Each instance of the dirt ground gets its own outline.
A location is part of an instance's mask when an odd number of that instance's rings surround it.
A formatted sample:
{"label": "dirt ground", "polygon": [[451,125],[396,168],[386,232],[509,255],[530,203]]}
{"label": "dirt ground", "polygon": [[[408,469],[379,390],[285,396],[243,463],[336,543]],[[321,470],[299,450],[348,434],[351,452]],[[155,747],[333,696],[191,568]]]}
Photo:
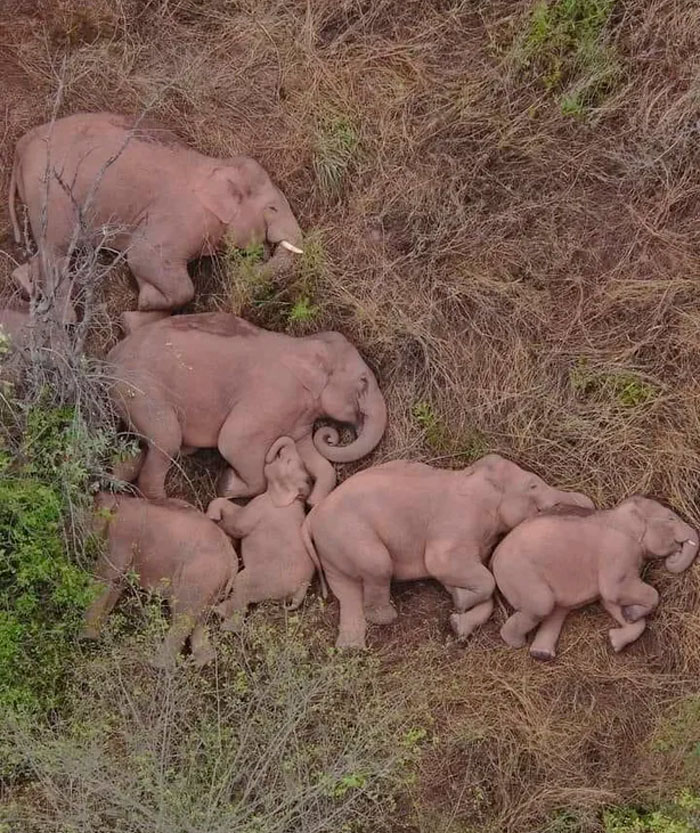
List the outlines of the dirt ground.
{"label": "dirt ground", "polygon": [[[60,115],[82,110],[149,111],[195,147],[220,157],[246,151],[262,163],[286,194],[313,247],[289,285],[269,297],[230,287],[208,263],[197,267],[199,294],[192,309],[223,308],[295,333],[334,328],[352,340],[375,368],[389,404],[389,429],[379,449],[362,466],[403,456],[456,467],[490,449],[507,455],[561,487],[584,491],[603,506],[636,492],[662,498],[700,527],[700,220],[700,6],[692,0],[560,0],[543,5],[526,0],[287,0],[4,0],[0,9],[0,192],[6,193],[13,145],[27,128],[46,120],[58,99]],[[663,602],[642,639],[618,657],[607,646],[608,618],[596,608],[582,611],[568,622],[557,661],[545,666],[502,646],[498,634],[505,607],[463,648],[448,639],[448,596],[429,582],[396,588],[399,621],[370,635],[385,668],[427,696],[433,720],[414,798],[421,822],[396,820],[397,829],[459,831],[597,830],[601,806],[666,798],[689,783],[688,748],[663,743],[683,698],[700,694],[700,566],[679,577],[650,569]],[[212,455],[187,461],[186,478],[175,476],[170,489],[203,505],[212,493]],[[0,282],[7,297],[13,259],[20,259],[4,208],[0,214]],[[125,274],[107,292],[107,316],[135,297]],[[698,720],[679,730],[690,737],[700,729]],[[566,813],[575,813],[578,827],[565,827]]]}

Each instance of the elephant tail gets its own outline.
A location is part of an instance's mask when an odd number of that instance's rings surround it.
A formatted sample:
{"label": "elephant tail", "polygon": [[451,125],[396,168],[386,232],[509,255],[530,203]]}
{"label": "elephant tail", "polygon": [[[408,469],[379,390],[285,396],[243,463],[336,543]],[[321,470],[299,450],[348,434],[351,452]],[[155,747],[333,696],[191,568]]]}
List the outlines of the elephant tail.
{"label": "elephant tail", "polygon": [[324,572],[314,545],[310,528],[310,522],[314,509],[312,509],[303,522],[301,529],[301,536],[307,552],[319,575],[322,598],[326,599],[328,595],[328,590]]}
{"label": "elephant tail", "polygon": [[16,208],[15,204],[17,180],[17,161],[15,157],[12,168],[9,187],[8,202],[8,209],[13,231],[14,239],[16,244],[20,244],[21,240],[20,230],[16,214]]}

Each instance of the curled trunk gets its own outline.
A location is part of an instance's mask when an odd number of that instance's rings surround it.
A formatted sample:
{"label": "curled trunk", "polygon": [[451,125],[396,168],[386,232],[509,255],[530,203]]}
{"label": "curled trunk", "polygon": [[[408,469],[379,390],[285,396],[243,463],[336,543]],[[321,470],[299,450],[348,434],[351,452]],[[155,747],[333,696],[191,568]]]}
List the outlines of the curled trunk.
{"label": "curled trunk", "polygon": [[314,436],[314,444],[319,452],[327,459],[333,462],[350,462],[360,459],[372,451],[380,441],[385,431],[387,420],[386,404],[376,380],[372,379],[365,400],[365,404],[362,410],[360,424],[356,427],[357,437],[353,442],[345,446],[337,446],[339,437],[338,433],[333,427],[323,427],[317,430]]}
{"label": "curled trunk", "polygon": [[667,557],[665,561],[665,565],[668,570],[673,573],[680,573],[687,569],[693,562],[698,552],[698,533],[688,525],[682,543],[681,549],[677,552]]}

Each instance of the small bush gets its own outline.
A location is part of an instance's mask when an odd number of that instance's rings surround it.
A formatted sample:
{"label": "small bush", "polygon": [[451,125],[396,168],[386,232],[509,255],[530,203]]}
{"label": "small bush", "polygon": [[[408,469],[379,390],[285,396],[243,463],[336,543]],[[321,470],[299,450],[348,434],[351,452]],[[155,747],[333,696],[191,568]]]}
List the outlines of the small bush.
{"label": "small bush", "polygon": [[559,96],[561,110],[564,115],[583,115],[588,108],[598,105],[612,87],[619,72],[619,65],[615,53],[605,40],[608,23],[615,0],[540,0],[533,7],[524,38],[516,50],[520,65],[533,69],[543,87]]}
{"label": "small bush", "polygon": [[356,158],[359,144],[359,135],[357,127],[349,117],[341,115],[333,115],[322,118],[319,122],[313,162],[314,170],[322,191],[328,195],[337,196],[352,165]]}
{"label": "small bush", "polygon": [[17,828],[29,833],[48,830],[121,831],[157,830],[170,833],[262,833],[387,830],[397,794],[416,762],[423,735],[416,736],[406,695],[391,689],[378,674],[378,661],[367,655],[340,655],[324,650],[317,635],[318,623],[294,616],[274,627],[261,611],[249,617],[243,637],[219,646],[220,661],[213,675],[203,675],[183,664],[174,675],[157,674],[142,664],[149,647],[137,638],[119,648],[107,644],[105,651],[81,663],[69,688],[70,714],[57,731],[46,725],[13,724],[4,752],[35,772],[44,800],[5,811]]}

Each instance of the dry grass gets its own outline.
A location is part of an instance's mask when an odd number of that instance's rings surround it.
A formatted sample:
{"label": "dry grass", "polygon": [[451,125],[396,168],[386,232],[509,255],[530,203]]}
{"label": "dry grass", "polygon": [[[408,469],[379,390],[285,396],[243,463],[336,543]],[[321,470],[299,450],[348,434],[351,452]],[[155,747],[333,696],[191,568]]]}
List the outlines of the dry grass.
{"label": "dry grass", "polygon": [[[578,488],[605,505],[638,491],[663,498],[700,526],[700,341],[700,227],[697,208],[700,189],[700,7],[691,0],[617,0],[596,39],[596,51],[581,53],[568,41],[527,54],[532,5],[528,0],[460,2],[412,0],[282,2],[278,0],[168,0],[105,2],[8,0],[5,13],[2,55],[5,189],[12,144],[24,130],[46,118],[60,76],[65,86],[63,114],[86,108],[152,112],[200,149],[223,156],[243,149],[256,157],[285,191],[316,247],[282,293],[234,282],[235,292],[202,263],[195,308],[232,307],[259,323],[300,332],[333,326],[351,338],[377,369],[390,406],[390,430],[371,463],[404,455],[454,466],[487,448],[507,454],[563,487]],[[679,578],[652,571],[663,603],[641,642],[619,658],[606,647],[607,618],[593,610],[571,618],[557,663],[545,668],[503,648],[496,635],[503,612],[464,650],[443,646],[448,600],[430,584],[401,589],[397,599],[404,615],[393,628],[375,632],[386,673],[424,693],[436,723],[412,805],[396,815],[397,830],[539,830],[561,807],[581,811],[575,830],[598,830],[598,809],[605,804],[670,794],[689,777],[682,755],[652,753],[654,732],[679,697],[698,691],[700,616],[698,571]],[[184,463],[192,484],[176,479],[172,489],[205,503],[212,482],[197,458]],[[595,96],[575,115],[564,115],[564,98],[595,87]],[[133,296],[125,278],[108,297],[112,312]],[[0,247],[13,256],[6,213],[2,213]],[[304,298],[315,311],[301,320],[290,313]]]}

